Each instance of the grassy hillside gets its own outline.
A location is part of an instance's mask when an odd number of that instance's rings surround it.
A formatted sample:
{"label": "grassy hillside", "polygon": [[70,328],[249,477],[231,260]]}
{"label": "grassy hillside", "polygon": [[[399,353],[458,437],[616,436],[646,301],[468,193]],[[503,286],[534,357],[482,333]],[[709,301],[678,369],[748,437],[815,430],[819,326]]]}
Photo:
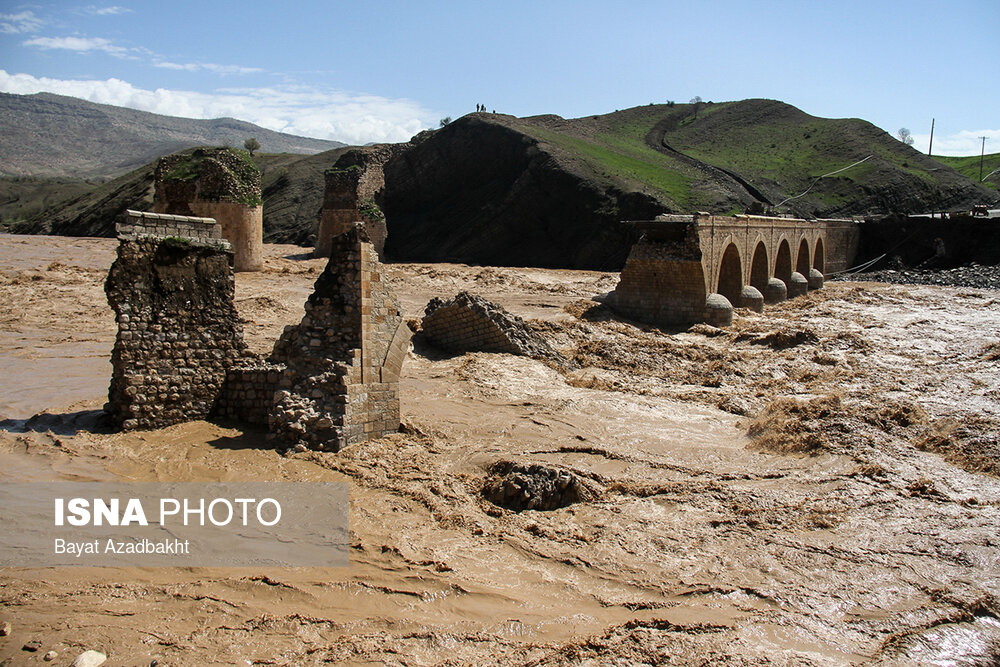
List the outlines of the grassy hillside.
{"label": "grassy hillside", "polygon": [[47,178],[23,176],[17,177],[0,177],[0,224],[25,220],[33,217],[57,203],[88,192],[94,188],[96,184],[80,180],[61,178]]}
{"label": "grassy hillside", "polygon": [[545,149],[555,154],[572,170],[603,185],[625,191],[639,191],[666,201],[679,209],[696,210],[704,201],[692,187],[699,177],[698,170],[675,157],[656,150],[644,143],[644,136],[655,121],[654,112],[662,107],[651,107],[648,111],[644,108],[608,115],[568,121],[554,116],[529,117],[511,122],[511,126],[538,140]]}
{"label": "grassy hillside", "polygon": [[[936,156],[934,159],[950,167],[956,171],[975,181],[980,181],[980,166],[981,160],[980,156],[957,157],[943,156]],[[982,156],[982,174],[984,178],[983,185],[996,190],[1000,190],[1000,153],[995,153]]]}
{"label": "grassy hillside", "polygon": [[913,212],[928,207],[961,206],[974,192],[976,186],[950,168],[902,143],[875,126],[861,119],[828,119],[813,117],[785,103],[769,100],[746,100],[738,102],[662,105],[650,105],[598,116],[569,120],[548,116],[499,121],[536,139],[568,167],[607,186],[653,194],[671,210],[727,212],[741,211],[754,199],[769,207],[785,202],[779,211],[812,217],[895,211]]}
{"label": "grassy hillside", "polygon": [[275,155],[265,154],[254,157],[262,173],[262,184],[264,219],[264,238],[266,242],[308,244],[317,228],[319,212],[322,206],[325,185],[324,174],[349,147],[344,147],[309,156],[281,154]]}
{"label": "grassy hillside", "polygon": [[[773,100],[745,100],[741,102],[651,105],[570,120],[551,115],[523,118],[487,113],[468,114],[440,130],[425,133],[386,168],[386,213],[390,236],[388,249],[415,261],[455,261],[607,268],[620,264],[632,241],[621,220],[649,218],[663,212],[734,213],[764,209],[806,217],[838,217],[968,209],[973,203],[996,203],[1000,196],[965,176],[979,165],[971,158],[929,158],[861,119],[820,119]],[[254,158],[262,171],[265,241],[307,244],[315,232],[324,186],[323,172],[334,164],[346,147],[309,156],[265,153]],[[17,230],[75,235],[112,234],[115,219],[126,209],[152,207],[152,164],[81,194],[84,185],[65,183],[67,197],[16,226]],[[36,191],[54,202],[59,183]],[[996,155],[987,160],[990,171],[1000,165]]]}

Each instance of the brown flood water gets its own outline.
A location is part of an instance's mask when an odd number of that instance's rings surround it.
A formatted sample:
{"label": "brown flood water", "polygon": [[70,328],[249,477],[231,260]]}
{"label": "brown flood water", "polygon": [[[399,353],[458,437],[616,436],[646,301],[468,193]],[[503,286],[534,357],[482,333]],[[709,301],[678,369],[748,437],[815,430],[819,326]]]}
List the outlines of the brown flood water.
{"label": "brown flood water", "polygon": [[[115,240],[0,236],[0,436],[0,481],[95,480],[182,481],[348,480],[351,488],[351,564],[349,568],[0,568],[0,621],[11,621],[14,632],[0,640],[0,660],[36,665],[46,650],[58,650],[61,665],[88,647],[106,652],[109,665],[384,664],[884,664],[985,665],[1000,659],[1000,483],[998,479],[1000,292],[842,283],[759,314],[740,312],[731,331],[661,332],[615,320],[592,298],[614,288],[616,274],[438,265],[393,265],[387,270],[409,317],[419,317],[427,300],[468,288],[526,318],[583,368],[563,375],[534,360],[492,354],[442,355],[418,343],[405,365],[402,391],[405,432],[332,453],[283,455],[270,448],[262,432],[201,421],[132,435],[103,433],[92,428],[107,391],[114,323],[102,291]],[[237,302],[252,349],[267,351],[285,324],[297,322],[323,261],[299,258],[300,248],[268,245],[265,272],[237,276]],[[597,490],[596,499],[551,512],[501,510],[479,495],[488,466],[501,459],[552,464],[571,469]],[[20,650],[33,638],[44,643],[39,655]]]}

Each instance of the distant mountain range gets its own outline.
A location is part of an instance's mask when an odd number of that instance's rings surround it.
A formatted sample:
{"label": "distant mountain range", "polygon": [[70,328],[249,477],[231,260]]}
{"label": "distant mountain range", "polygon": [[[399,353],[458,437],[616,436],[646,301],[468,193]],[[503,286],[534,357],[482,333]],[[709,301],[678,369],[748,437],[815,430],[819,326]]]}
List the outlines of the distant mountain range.
{"label": "distant mountain range", "polygon": [[231,118],[200,120],[166,116],[46,93],[23,95],[0,93],[0,176],[21,176],[107,180],[143,166],[159,157],[190,147],[204,145],[242,147],[246,138],[256,138],[261,146],[260,152],[313,154],[344,146],[341,142],[320,140],[284,134]]}

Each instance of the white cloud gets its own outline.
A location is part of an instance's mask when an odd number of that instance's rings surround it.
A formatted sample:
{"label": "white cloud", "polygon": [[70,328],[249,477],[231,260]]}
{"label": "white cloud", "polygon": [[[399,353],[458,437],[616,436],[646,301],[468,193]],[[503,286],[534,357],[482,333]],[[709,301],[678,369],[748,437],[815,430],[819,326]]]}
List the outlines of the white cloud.
{"label": "white cloud", "polygon": [[13,34],[33,32],[37,31],[44,23],[41,19],[37,17],[30,11],[25,11],[14,14],[0,14],[0,33]]}
{"label": "white cloud", "polygon": [[[982,137],[986,137],[985,148],[986,153],[1000,153],[1000,129],[989,130],[961,131],[950,134],[935,133],[933,143],[932,151],[934,155],[953,156],[964,156],[979,155],[982,149]],[[914,134],[914,147],[925,153],[929,144],[930,134]]]}
{"label": "white cloud", "polygon": [[387,98],[371,95],[296,87],[237,88],[218,90],[212,93],[163,89],[147,90],[115,78],[104,80],[66,80],[39,78],[26,74],[10,74],[0,68],[0,91],[19,94],[48,92],[82,98],[93,102],[126,107],[167,115],[202,119],[224,117],[232,117],[248,121],[269,129],[299,135],[340,141],[351,144],[406,141],[420,130],[434,126],[436,115],[412,100]]}
{"label": "white cloud", "polygon": [[117,46],[106,39],[102,38],[62,37],[57,38],[47,37],[40,37],[23,42],[24,46],[33,46],[44,49],[70,50],[80,53],[95,51],[105,52],[113,56],[122,58],[129,57],[129,50],[123,47]]}
{"label": "white cloud", "polygon": [[92,5],[86,8],[87,12],[92,14],[101,16],[112,15],[118,15],[134,11],[128,8],[119,6],[97,7]]}
{"label": "white cloud", "polygon": [[239,74],[241,75],[246,74],[261,73],[265,70],[260,68],[239,66],[235,65],[223,65],[208,63],[189,63],[181,64],[165,61],[156,61],[153,66],[160,68],[193,72],[204,70],[222,75]]}

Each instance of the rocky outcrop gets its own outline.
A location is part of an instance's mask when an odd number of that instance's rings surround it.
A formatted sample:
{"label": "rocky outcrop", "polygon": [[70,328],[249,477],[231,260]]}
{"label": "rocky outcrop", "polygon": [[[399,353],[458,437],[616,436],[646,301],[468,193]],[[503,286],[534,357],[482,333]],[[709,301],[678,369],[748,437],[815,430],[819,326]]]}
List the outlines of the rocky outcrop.
{"label": "rocky outcrop", "polygon": [[620,220],[651,218],[665,209],[651,197],[638,193],[624,193],[605,188],[564,168],[530,136],[490,119],[488,113],[464,116],[419,142],[385,166],[385,190],[382,207],[387,219],[386,255],[394,261],[438,261],[492,265],[615,270],[621,267],[635,238],[630,229],[620,226]]}

